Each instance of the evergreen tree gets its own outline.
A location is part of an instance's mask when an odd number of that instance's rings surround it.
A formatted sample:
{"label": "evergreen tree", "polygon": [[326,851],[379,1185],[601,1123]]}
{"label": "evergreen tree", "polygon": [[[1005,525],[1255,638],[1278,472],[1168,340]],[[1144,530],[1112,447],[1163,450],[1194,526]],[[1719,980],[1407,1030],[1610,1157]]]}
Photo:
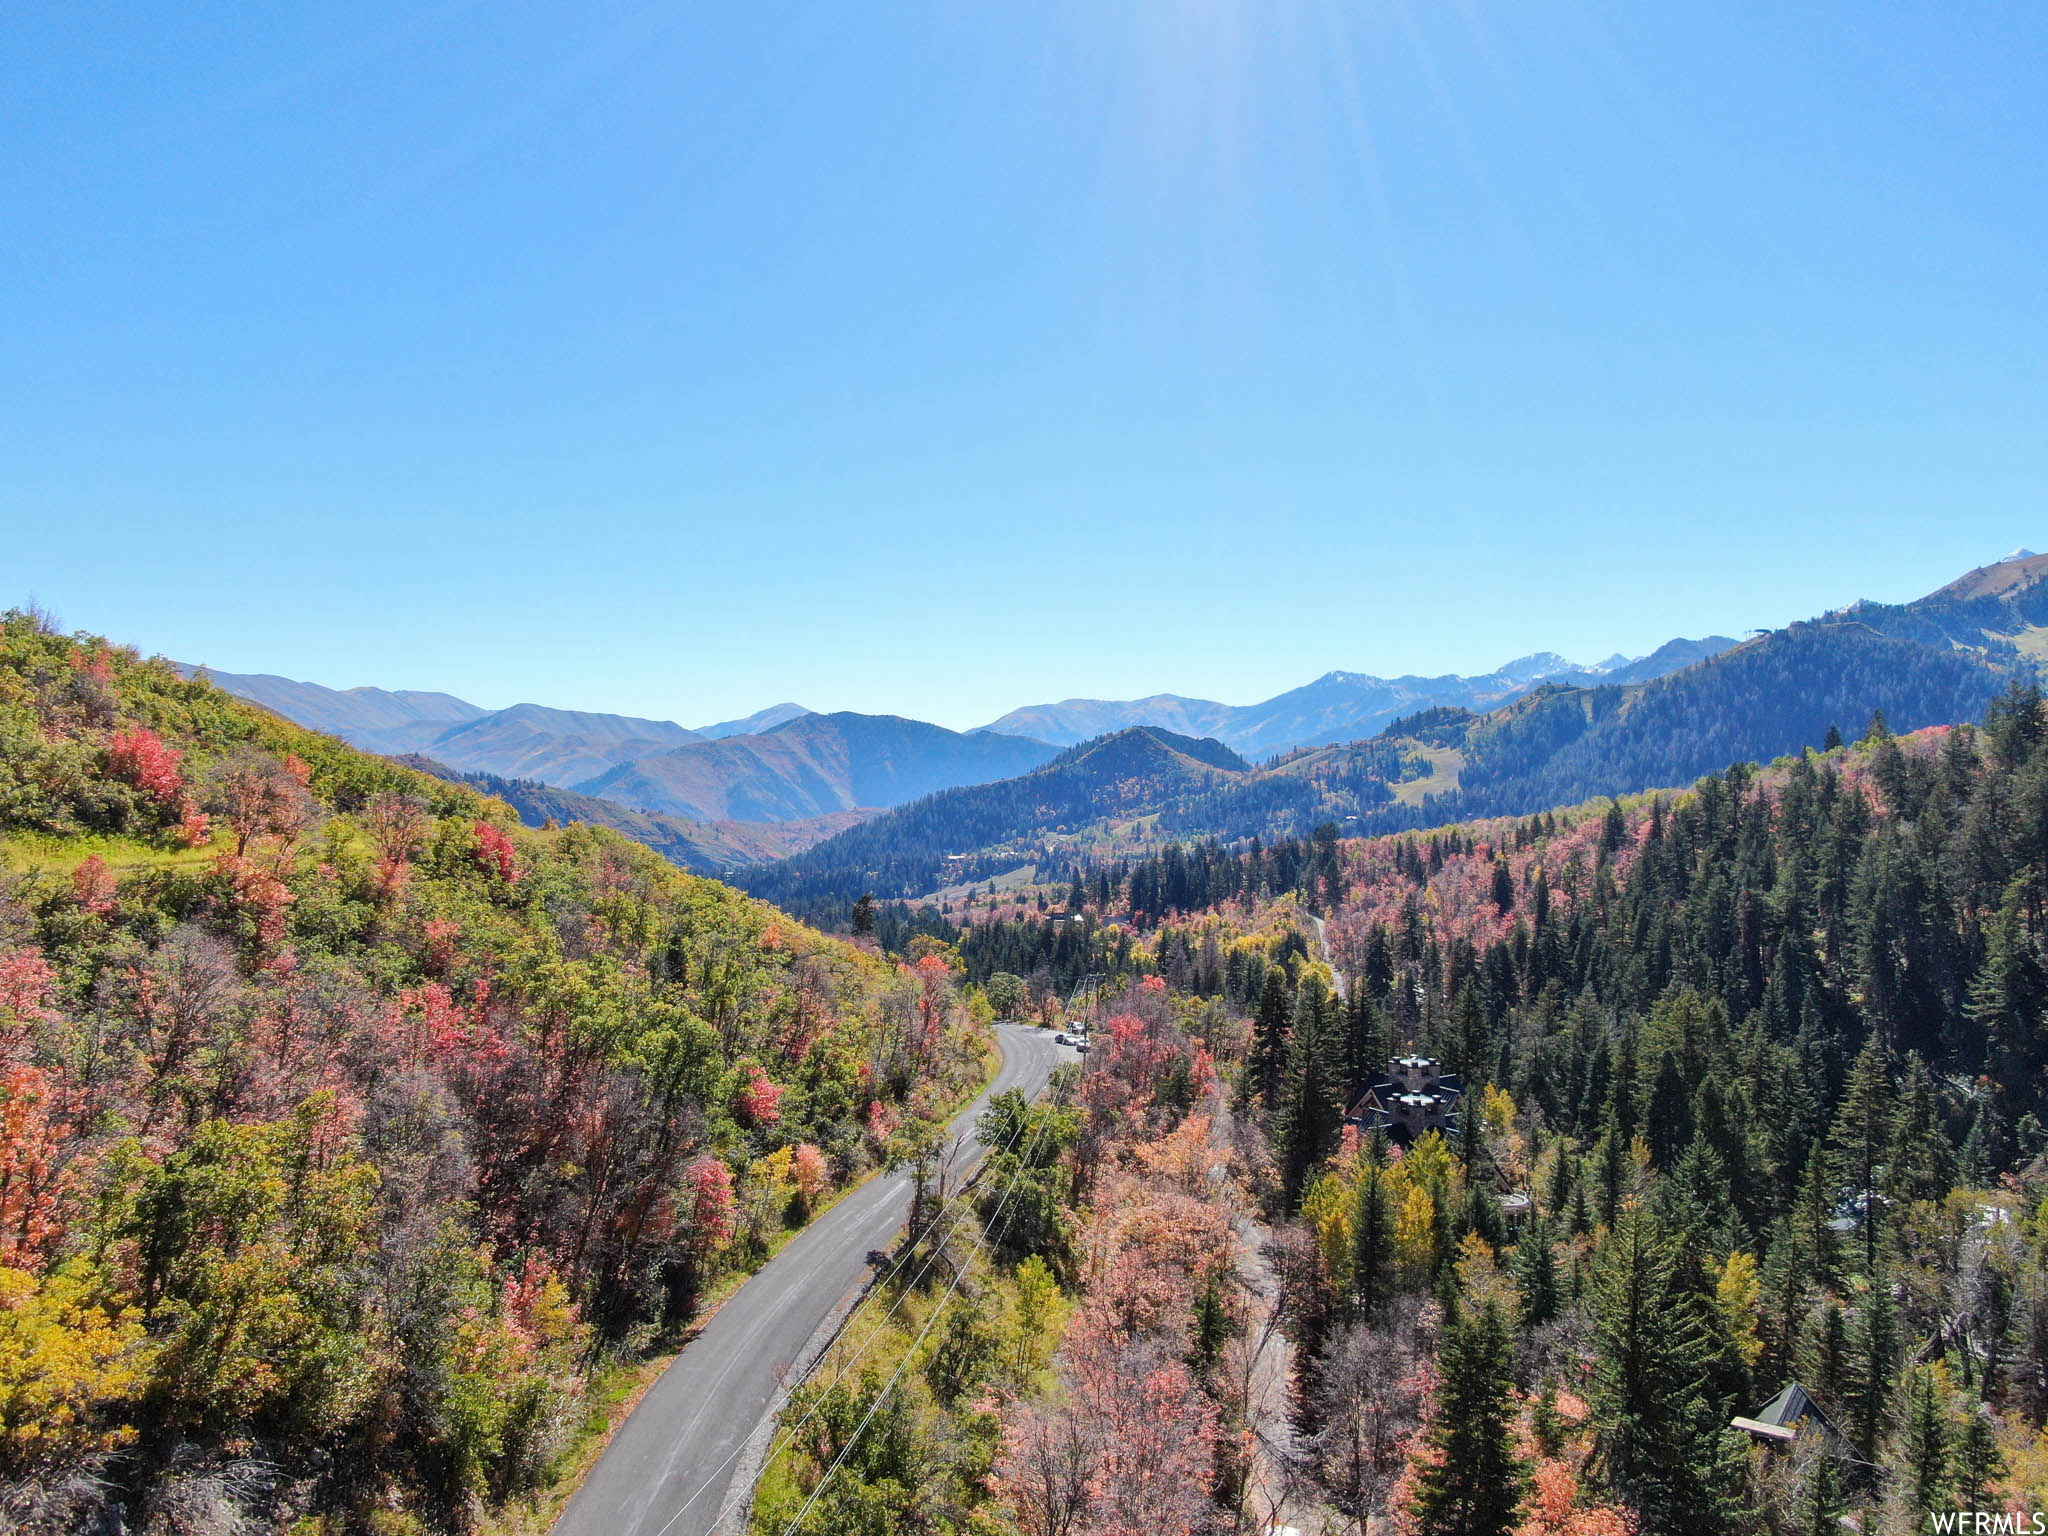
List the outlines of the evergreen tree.
{"label": "evergreen tree", "polygon": [[1369,987],[1354,979],[1348,1001],[1344,1006],[1345,1042],[1343,1057],[1342,1097],[1347,1106],[1385,1069],[1389,1054],[1384,1026]]}
{"label": "evergreen tree", "polygon": [[1905,1077],[1892,1118],[1886,1164],[1886,1190],[1893,1199],[1903,1202],[1942,1199],[1953,1185],[1955,1169],[1954,1151],[1939,1121],[1932,1077],[1923,1059],[1916,1052],[1908,1057]]}
{"label": "evergreen tree", "polygon": [[1437,1456],[1419,1476],[1412,1512],[1422,1528],[1437,1536],[1505,1536],[1512,1530],[1523,1498],[1525,1472],[1513,1449],[1511,1431],[1512,1397],[1511,1351],[1507,1327],[1491,1301],[1480,1312],[1466,1314],[1448,1328],[1441,1360],[1443,1380],[1426,1440]]}
{"label": "evergreen tree", "polygon": [[1353,1208],[1352,1281],[1354,1302],[1360,1314],[1369,1320],[1378,1316],[1392,1295],[1395,1231],[1392,1204],[1380,1157],[1370,1157],[1362,1171]]}
{"label": "evergreen tree", "polygon": [[1690,1101],[1676,1053],[1667,1049],[1661,1053],[1648,1107],[1646,1130],[1654,1167],[1668,1170],[1692,1138]]}
{"label": "evergreen tree", "polygon": [[1599,1176],[1599,1218],[1604,1225],[1613,1227],[1619,1218],[1622,1205],[1629,1192],[1631,1170],[1628,1139],[1611,1111],[1608,1123],[1594,1154]]}
{"label": "evergreen tree", "polygon": [[1288,1209],[1297,1207],[1311,1172],[1336,1149],[1340,1138],[1343,1111],[1337,1088],[1336,1042],[1332,1039],[1335,1008],[1321,983],[1310,979],[1299,989],[1281,1104],[1275,1131],[1276,1150]]}
{"label": "evergreen tree", "polygon": [[2029,909],[2040,906],[2030,872],[2012,880],[1988,929],[1985,958],[1969,987],[1964,1014],[1979,1035],[1987,1062],[2002,1078],[2024,1070],[2037,1056],[2044,1002],[2048,1000],[2048,980],[2027,921]]}
{"label": "evergreen tree", "polygon": [[1961,1428],[1957,1436],[1951,1466],[1955,1504],[1963,1509],[1983,1509],[1989,1506],[1991,1485],[2004,1472],[2003,1461],[1989,1417],[1980,1402],[1967,1399],[1963,1407]]}
{"label": "evergreen tree", "polygon": [[1989,1128],[1991,1113],[1981,1101],[1973,1105],[1970,1125],[1958,1154],[1958,1175],[1964,1184],[1974,1188],[1987,1188],[1995,1178],[1997,1161],[1993,1134]]}
{"label": "evergreen tree", "polygon": [[1874,1460],[1884,1425],[1885,1414],[1894,1389],[1898,1348],[1897,1319],[1887,1286],[1873,1275],[1869,1291],[1858,1308],[1854,1332],[1850,1402],[1853,1432],[1864,1458]]}
{"label": "evergreen tree", "polygon": [[1842,1472],[1835,1458],[1823,1449],[1815,1454],[1809,1464],[1798,1514],[1797,1536],[1841,1536],[1846,1505]]}
{"label": "evergreen tree", "polygon": [[1924,1367],[1914,1370],[1907,1393],[1901,1445],[1912,1505],[1917,1510],[1932,1510],[1941,1499],[1948,1480],[1948,1444],[1944,1410],[1934,1372]]}
{"label": "evergreen tree", "polygon": [[1544,1208],[1554,1218],[1560,1218],[1568,1212],[1575,1183],[1574,1174],[1576,1163],[1560,1139],[1552,1166],[1547,1190],[1544,1200]]}
{"label": "evergreen tree", "polygon": [[1447,1069],[1477,1078],[1486,1072],[1491,1054],[1488,1023],[1477,987],[1469,977],[1459,987],[1453,1013],[1448,1048],[1445,1052]]}
{"label": "evergreen tree", "polygon": [[1880,1172],[1889,1145],[1894,1104],[1884,1047],[1874,1030],[1857,1058],[1830,1136],[1835,1176],[1862,1205],[1862,1244],[1866,1276],[1876,1269],[1880,1204],[1877,1198]]}
{"label": "evergreen tree", "polygon": [[1805,1276],[1822,1290],[1832,1290],[1839,1282],[1838,1238],[1832,1227],[1833,1211],[1825,1152],[1817,1147],[1809,1159],[1801,1185],[1795,1216],[1796,1228],[1795,1235],[1803,1256]]}
{"label": "evergreen tree", "polygon": [[1242,1084],[1243,1094],[1269,1115],[1278,1105],[1289,1053],[1289,1024],[1290,1002],[1284,974],[1277,966],[1268,968],[1259,999]]}
{"label": "evergreen tree", "polygon": [[1764,1347],[1756,1366],[1761,1380],[1785,1381],[1795,1374],[1807,1304],[1804,1262],[1790,1225],[1782,1220],[1774,1227],[1760,1277],[1759,1333]]}
{"label": "evergreen tree", "polygon": [[1540,1214],[1532,1215],[1520,1234],[1514,1254],[1513,1273],[1521,1298],[1521,1323],[1526,1329],[1540,1326],[1556,1316],[1560,1306],[1559,1281],[1549,1222]]}
{"label": "evergreen tree", "polygon": [[1850,1389],[1851,1365],[1847,1321],[1839,1304],[1830,1297],[1811,1319],[1801,1374],[1814,1394],[1830,1405],[1839,1404]]}
{"label": "evergreen tree", "polygon": [[1384,926],[1376,922],[1369,933],[1364,962],[1360,975],[1369,999],[1376,1003],[1385,999],[1391,990],[1394,971],[1393,958]]}
{"label": "evergreen tree", "polygon": [[1598,1467],[1609,1487],[1637,1511],[1649,1536],[1716,1536],[1733,1525],[1717,1434],[1727,1417],[1709,1397],[1707,1377],[1717,1346],[1703,1313],[1711,1303],[1679,1284],[1679,1251],[1649,1211],[1633,1206],[1623,1213],[1600,1253],[1591,1289],[1597,1354],[1592,1405]]}

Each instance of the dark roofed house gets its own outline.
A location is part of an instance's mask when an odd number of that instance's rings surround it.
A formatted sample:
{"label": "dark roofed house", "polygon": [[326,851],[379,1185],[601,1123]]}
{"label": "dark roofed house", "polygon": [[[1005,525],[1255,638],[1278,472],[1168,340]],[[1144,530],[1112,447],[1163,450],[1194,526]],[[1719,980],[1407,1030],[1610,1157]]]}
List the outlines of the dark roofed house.
{"label": "dark roofed house", "polygon": [[1454,1137],[1458,1130],[1458,1109],[1465,1092],[1460,1075],[1441,1073],[1439,1060],[1412,1054],[1389,1061],[1387,1075],[1368,1087],[1346,1115],[1346,1121],[1366,1133],[1382,1129],[1395,1144],[1406,1146],[1431,1130]]}
{"label": "dark roofed house", "polygon": [[1794,1443],[1804,1432],[1811,1431],[1819,1435],[1825,1449],[1838,1460],[1854,1462],[1858,1460],[1852,1442],[1836,1428],[1801,1385],[1795,1381],[1791,1383],[1752,1417],[1736,1416],[1730,1425],[1768,1443],[1787,1445]]}

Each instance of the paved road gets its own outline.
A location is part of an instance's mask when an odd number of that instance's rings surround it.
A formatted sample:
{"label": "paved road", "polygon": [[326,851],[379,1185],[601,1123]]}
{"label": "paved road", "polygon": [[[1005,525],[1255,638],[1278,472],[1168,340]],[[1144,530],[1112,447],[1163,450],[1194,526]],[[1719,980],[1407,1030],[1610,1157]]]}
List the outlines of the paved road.
{"label": "paved road", "polygon": [[1335,967],[1332,953],[1327,940],[1326,920],[1320,916],[1309,914],[1310,921],[1314,927],[1321,958],[1331,966],[1338,997],[1343,1000],[1349,1000],[1349,983],[1345,973]]}
{"label": "paved road", "polygon": [[[909,1213],[910,1179],[900,1173],[875,1177],[811,1224],[732,1296],[647,1392],[558,1519],[552,1536],[711,1536],[734,1489],[744,1446],[776,1408],[782,1384],[821,1325],[867,1277],[869,1253],[889,1247]],[[1022,1025],[1000,1025],[1003,1064],[989,1088],[952,1123],[959,1138],[949,1183],[956,1182],[981,1155],[970,1133],[990,1094],[1018,1087],[1035,1096],[1060,1059],[1078,1059],[1045,1031]],[[743,1530],[747,1513],[743,1506],[726,1524]]]}

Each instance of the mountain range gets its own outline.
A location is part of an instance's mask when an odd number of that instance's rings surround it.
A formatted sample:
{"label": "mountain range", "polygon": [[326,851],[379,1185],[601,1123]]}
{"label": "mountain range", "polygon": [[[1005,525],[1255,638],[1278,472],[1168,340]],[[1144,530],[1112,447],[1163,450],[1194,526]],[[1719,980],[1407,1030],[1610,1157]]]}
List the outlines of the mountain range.
{"label": "mountain range", "polygon": [[801,820],[752,822],[726,819],[698,820],[636,810],[621,803],[532,780],[506,778],[486,773],[465,773],[418,754],[404,754],[396,761],[448,781],[467,784],[510,803],[527,825],[536,827],[580,821],[615,829],[692,871],[715,874],[739,865],[767,862],[794,854],[879,812],[860,809],[836,811]]}
{"label": "mountain range", "polygon": [[1154,726],[1135,726],[1085,744],[1009,783],[953,789],[901,807],[737,878],[756,894],[796,910],[835,917],[859,893],[906,900],[1010,875],[1042,880],[1083,863],[1188,840],[1305,834],[1328,821],[1350,835],[1435,826],[1477,816],[1515,814],[1689,782],[1738,762],[1765,761],[1863,731],[1880,711],[1893,731],[1974,720],[2012,683],[2038,679],[2048,655],[2048,557],[2019,554],[1902,606],[1861,603],[1730,646],[1658,676],[1547,677],[1491,710],[1437,704],[1394,722],[1369,739],[1299,750],[1254,767],[1218,740],[1195,741]]}
{"label": "mountain range", "polygon": [[1854,732],[1880,707],[1896,729],[1974,718],[1999,689],[2048,665],[2048,558],[2019,550],[1907,604],[1860,603],[1747,640],[1674,640],[1649,655],[1580,666],[1543,651],[1475,677],[1335,673],[1251,706],[1166,694],[1134,700],[1073,699],[1014,710],[971,732],[893,716],[812,712],[793,702],[694,730],[669,721],[521,704],[491,712],[447,693],[326,688],[270,675],[209,674],[224,687],[300,722],[502,794],[530,821],[583,819],[613,825],[694,869],[750,867],[744,879],[776,901],[814,911],[860,888],[905,896],[1032,865],[1178,838],[1301,832],[1326,819],[1355,831],[1421,826],[1681,783],[1732,762],[1818,745],[1831,726]]}
{"label": "mountain range", "polygon": [[1391,677],[1332,670],[1306,685],[1252,705],[1238,706],[1166,693],[1128,701],[1077,699],[1016,709],[981,728],[1066,745],[1134,726],[1156,726],[1178,734],[1214,738],[1253,760],[1295,749],[1372,736],[1400,716],[1443,705],[1482,710],[1517,696],[1543,681],[1627,683],[1660,676],[1731,648],[1735,641],[1714,635],[1701,640],[1673,640],[1642,659],[1618,656],[1586,668],[1548,651],[1523,657],[1482,676]]}
{"label": "mountain range", "polygon": [[896,716],[814,713],[795,703],[778,704],[750,716],[692,729],[673,722],[520,703],[493,712],[446,693],[357,688],[337,690],[271,675],[207,672],[217,685],[307,726],[334,734],[360,748],[393,756],[418,755],[457,773],[533,783],[602,797],[641,812],[694,820],[803,821],[853,808],[887,808],[939,789],[1005,777],[1036,767],[1062,747],[1135,726],[1154,726],[1191,738],[1215,738],[1249,759],[1370,736],[1399,716],[1434,707],[1489,708],[1546,681],[1631,681],[1666,673],[1729,647],[1732,640],[1672,641],[1649,656],[1580,667],[1549,651],[1525,657],[1482,676],[1397,677],[1337,671],[1260,703],[1240,706],[1167,694],[1131,701],[1076,699],[1018,709],[965,733]]}

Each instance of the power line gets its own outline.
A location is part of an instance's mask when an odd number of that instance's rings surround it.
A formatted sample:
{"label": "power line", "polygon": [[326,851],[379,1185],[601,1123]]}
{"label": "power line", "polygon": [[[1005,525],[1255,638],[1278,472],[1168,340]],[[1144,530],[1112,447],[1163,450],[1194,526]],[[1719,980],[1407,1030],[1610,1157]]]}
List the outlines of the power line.
{"label": "power line", "polygon": [[[851,1452],[875,1414],[891,1394],[907,1369],[918,1348],[936,1325],[965,1276],[967,1267],[961,1266],[924,1326],[906,1349],[899,1365],[872,1403],[838,1454],[820,1477],[806,1501],[784,1531],[784,1536],[793,1536],[832,1478]],[[995,1220],[999,1221],[1032,1154],[1028,1153],[1013,1172],[995,1212]],[[1033,1135],[1032,1148],[1034,1152],[1047,1123],[1046,1117],[1041,1116]]]}
{"label": "power line", "polygon": [[[655,1536],[665,1536],[693,1503],[710,1489],[745,1449],[744,1440],[721,1461],[706,1480],[679,1504],[669,1518],[657,1532]],[[851,1326],[854,1319],[916,1254],[913,1246],[907,1249],[858,1302],[838,1329],[842,1333]],[[816,1404],[769,1453],[770,1460],[781,1451],[817,1410]],[[740,1498],[752,1494],[751,1486],[722,1506],[713,1522],[714,1529],[736,1506]],[[1006,1153],[1013,1149],[1017,1140],[1023,1134],[1024,1124],[1021,1120],[1002,1149]],[[947,1236],[949,1242],[967,1216],[965,1212],[957,1217]],[[849,1363],[842,1368],[841,1375],[862,1357],[868,1347],[864,1344]],[[921,1283],[936,1255],[936,1249],[919,1273],[916,1283]],[[902,1303],[903,1293],[899,1293],[897,1300],[883,1320],[885,1324]],[[979,1175],[979,1165],[966,1183],[969,1187]],[[795,1384],[800,1385],[809,1375],[808,1370]],[[994,1153],[996,1149],[986,1147],[985,1152]],[[823,1352],[816,1363],[822,1363]]]}

